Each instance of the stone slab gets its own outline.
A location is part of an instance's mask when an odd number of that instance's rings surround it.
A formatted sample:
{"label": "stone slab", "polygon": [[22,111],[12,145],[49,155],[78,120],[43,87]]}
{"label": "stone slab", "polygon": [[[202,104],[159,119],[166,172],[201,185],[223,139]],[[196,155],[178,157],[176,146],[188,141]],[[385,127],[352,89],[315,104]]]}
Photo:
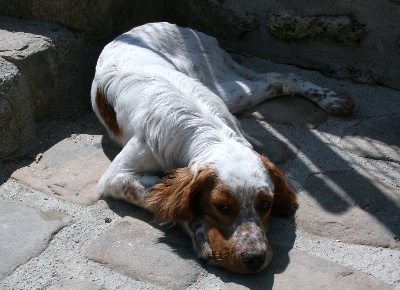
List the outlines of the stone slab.
{"label": "stone slab", "polygon": [[101,136],[96,135],[74,134],[70,137],[63,140],[44,152],[39,160],[17,170],[12,175],[13,178],[40,191],[50,194],[55,194],[59,196],[63,199],[82,204],[90,204],[96,201],[100,198],[96,191],[96,185],[101,176],[106,170],[110,163],[102,148]]}
{"label": "stone slab", "polygon": [[346,132],[346,136],[342,139],[341,144],[342,147],[347,150],[362,157],[374,159],[385,160],[400,163],[400,115],[396,116],[388,116],[372,118],[363,121],[349,128]]}
{"label": "stone slab", "polygon": [[354,290],[381,289],[392,289],[391,287],[371,276],[367,274],[347,268],[327,260],[316,257],[302,251],[281,246],[274,246],[274,257],[271,263],[267,269],[260,273],[252,275],[237,275],[225,272],[215,269],[214,273],[227,283],[222,289],[224,290],[233,289],[237,290],[242,289],[274,289],[278,290],[317,289],[350,289]]}
{"label": "stone slab", "polygon": [[328,237],[349,243],[383,247],[400,248],[400,189],[384,181],[374,177],[373,172],[369,175],[357,173],[353,171],[333,172],[312,175],[307,181],[299,197],[299,208],[296,214],[296,220],[298,228],[317,235]]}
{"label": "stone slab", "polygon": [[43,211],[29,207],[22,203],[18,202],[12,202],[0,201],[0,280],[9,275],[19,266],[25,263],[30,259],[40,254],[46,248],[52,237],[56,233],[71,221],[70,217],[59,212],[51,211]]}
{"label": "stone slab", "polygon": [[201,272],[189,238],[180,231],[175,231],[172,233],[165,233],[149,224],[131,217],[124,217],[115,225],[95,239],[91,241],[86,251],[86,257],[136,280],[145,281],[174,289],[181,289],[187,287],[196,281]]}

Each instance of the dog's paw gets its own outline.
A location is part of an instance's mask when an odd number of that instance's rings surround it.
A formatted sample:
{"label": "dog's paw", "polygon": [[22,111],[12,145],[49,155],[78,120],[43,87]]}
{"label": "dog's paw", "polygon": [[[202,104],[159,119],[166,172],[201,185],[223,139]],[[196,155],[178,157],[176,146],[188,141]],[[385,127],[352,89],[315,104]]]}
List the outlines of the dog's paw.
{"label": "dog's paw", "polygon": [[317,102],[320,107],[326,111],[332,114],[343,115],[348,115],[352,113],[354,109],[354,103],[352,99],[345,93],[338,91],[331,91],[324,96],[325,97],[320,98]]}

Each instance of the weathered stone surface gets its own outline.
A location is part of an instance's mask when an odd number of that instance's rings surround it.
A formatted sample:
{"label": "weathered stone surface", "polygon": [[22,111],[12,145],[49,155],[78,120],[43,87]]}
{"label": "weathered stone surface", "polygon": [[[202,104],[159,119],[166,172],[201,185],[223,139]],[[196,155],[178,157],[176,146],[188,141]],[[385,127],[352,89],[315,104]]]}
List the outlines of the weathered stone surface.
{"label": "weathered stone surface", "polygon": [[[365,0],[362,5],[355,1],[350,2],[344,0],[336,1],[333,6],[328,2],[323,2],[315,0],[305,0],[293,1],[288,5],[284,5],[279,1],[243,1],[239,0],[217,1],[176,0],[167,6],[172,15],[171,19],[183,25],[192,26],[218,37],[223,46],[231,51],[240,51],[271,60],[278,63],[291,64],[320,71],[327,75],[356,81],[383,84],[400,90],[400,81],[398,72],[395,68],[400,66],[399,42],[400,28],[392,23],[397,23],[400,7],[397,0],[379,2],[372,0]],[[238,27],[232,34],[229,27],[235,27],[235,22],[239,23],[247,17],[251,18],[256,25],[251,29],[243,31]],[[224,17],[224,13],[229,15],[229,10],[233,10],[237,15],[233,24],[225,24],[230,17]]]}
{"label": "weathered stone surface", "polygon": [[75,31],[83,32],[87,38],[106,40],[125,30],[129,29],[138,24],[154,21],[161,20],[164,10],[165,0],[152,0],[154,1],[138,0],[133,1],[129,0],[118,1],[106,0],[91,1],[73,0],[13,0],[15,1],[0,0],[0,6],[2,15],[28,19],[40,19],[58,23]]}
{"label": "weathered stone surface", "polygon": [[69,280],[64,280],[52,284],[49,288],[46,289],[51,290],[105,290],[107,289],[103,287],[90,282],[85,281]]}
{"label": "weathered stone surface", "polygon": [[19,181],[45,193],[59,195],[61,198],[82,204],[90,204],[96,201],[100,198],[96,192],[95,188],[98,181],[109,165],[110,161],[106,156],[101,147],[101,136],[92,136],[91,135],[73,135],[69,138],[65,139],[44,152],[41,158],[30,165],[19,169],[12,174],[12,177]]}
{"label": "weathered stone surface", "polygon": [[0,30],[0,55],[18,66],[22,73],[26,76],[30,90],[30,96],[34,109],[34,113],[35,119],[41,119],[51,112],[55,102],[57,82],[57,70],[56,57],[54,49],[46,39],[33,35],[29,35],[4,30]]}
{"label": "weathered stone surface", "polygon": [[[63,112],[77,111],[77,107],[82,106],[83,101],[79,98],[85,86],[83,79],[83,72],[87,70],[82,64],[82,49],[83,41],[81,37],[55,24],[47,23],[39,21],[25,21],[17,20],[5,17],[0,17],[0,56],[15,64],[26,78],[30,91],[30,99],[25,101],[32,102],[34,111],[34,116],[36,120],[41,120],[55,113],[57,109],[62,107]],[[86,90],[89,86],[86,83]]]}
{"label": "weathered stone surface", "polygon": [[[33,119],[33,114],[32,105],[29,98],[29,90],[26,80],[15,65],[7,61],[0,57],[0,141],[0,160],[8,154],[19,148],[21,145],[34,136],[35,132],[35,125]],[[0,38],[0,53],[1,55],[2,45]]]}
{"label": "weathered stone surface", "polygon": [[358,289],[362,290],[367,289],[391,289],[391,287],[364,273],[353,270],[323,259],[315,257],[302,251],[281,246],[274,246],[274,257],[267,269],[258,274],[250,275],[236,275],[220,271],[219,269],[214,269],[217,276],[220,276],[222,280],[229,282],[223,289],[225,290],[232,289],[283,289],[287,290],[292,289]]}
{"label": "weathered stone surface", "polygon": [[386,160],[396,162],[400,162],[400,116],[394,117],[393,116],[389,117],[385,116],[386,117],[380,117],[368,119],[360,123],[349,128],[341,142],[342,147],[351,152],[363,157],[382,160]]}
{"label": "weathered stone surface", "polygon": [[239,39],[246,33],[258,29],[258,24],[255,18],[251,15],[247,14],[242,10],[231,5],[231,2],[214,0],[197,1],[175,0],[173,7],[175,15],[187,26],[190,26],[212,35],[222,37],[222,38]]}
{"label": "weathered stone surface", "polygon": [[259,120],[275,123],[285,124],[300,128],[314,129],[326,121],[329,115],[315,104],[310,101],[300,97],[295,97],[286,96],[266,101],[241,114],[245,116],[250,114]]}
{"label": "weathered stone surface", "polygon": [[175,232],[173,236],[159,230],[142,221],[129,217],[124,217],[114,226],[95,239],[91,241],[86,251],[86,256],[91,259],[134,279],[146,281],[174,289],[181,289],[190,285],[195,282],[200,272],[200,268],[197,263],[195,255],[188,237],[184,236],[182,232]]}
{"label": "weathered stone surface", "polygon": [[277,164],[283,164],[295,158],[299,152],[298,148],[293,145],[289,146],[284,142],[283,142],[264,129],[262,125],[258,121],[253,118],[243,117],[245,118],[239,118],[242,128],[245,133],[247,138],[251,143],[257,152],[266,156],[273,162]]}
{"label": "weathered stone surface", "polygon": [[295,40],[307,38],[329,38],[341,42],[360,42],[365,33],[365,25],[361,24],[345,15],[325,15],[307,16],[293,15],[289,13],[274,13],[269,16],[269,25],[271,32],[275,37],[286,40]]}
{"label": "weathered stone surface", "polygon": [[0,280],[9,275],[19,266],[23,264],[33,257],[39,255],[47,246],[53,235],[59,231],[63,227],[72,220],[67,215],[53,211],[44,212],[27,206],[22,203],[0,201],[0,255],[1,259],[0,268]]}
{"label": "weathered stone surface", "polygon": [[400,189],[374,177],[372,171],[369,176],[350,171],[348,172],[334,172],[312,175],[307,181],[304,187],[305,191],[299,195],[299,208],[296,214],[296,219],[298,228],[317,235],[329,237],[350,243],[384,247],[400,248]]}

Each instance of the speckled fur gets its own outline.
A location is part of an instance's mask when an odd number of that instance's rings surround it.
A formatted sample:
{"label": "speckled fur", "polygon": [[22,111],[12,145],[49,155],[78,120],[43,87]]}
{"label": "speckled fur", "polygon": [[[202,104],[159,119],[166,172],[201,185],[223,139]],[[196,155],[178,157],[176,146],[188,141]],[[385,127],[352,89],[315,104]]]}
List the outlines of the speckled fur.
{"label": "speckled fur", "polygon": [[[284,180],[283,174],[271,163],[255,152],[243,135],[237,120],[232,114],[253,106],[267,99],[286,94],[300,94],[310,99],[327,111],[342,114],[348,113],[352,107],[352,101],[344,94],[319,87],[295,74],[256,73],[239,65],[219,47],[216,39],[199,32],[167,23],[153,23],[135,28],[117,38],[105,47],[99,58],[91,92],[93,109],[108,130],[111,137],[123,147],[100,180],[97,187],[99,194],[125,200],[153,211],[158,218],[182,223],[193,239],[194,248],[200,257],[231,270],[242,273],[259,271],[267,266],[273,254],[265,237],[270,211],[288,216],[294,212],[296,201],[295,194]],[[258,252],[257,263],[244,262],[255,256]],[[261,211],[263,199],[265,208],[271,203],[272,208]],[[219,200],[234,205],[234,210],[223,204]],[[224,205],[230,210],[224,213]],[[214,219],[223,221],[214,223]]]}

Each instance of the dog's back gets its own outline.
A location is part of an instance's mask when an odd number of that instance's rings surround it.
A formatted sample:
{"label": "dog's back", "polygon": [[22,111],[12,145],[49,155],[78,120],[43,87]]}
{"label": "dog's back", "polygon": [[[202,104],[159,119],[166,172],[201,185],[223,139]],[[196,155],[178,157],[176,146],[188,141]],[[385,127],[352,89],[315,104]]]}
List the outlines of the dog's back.
{"label": "dog's back", "polygon": [[[167,23],[157,23],[138,27],[120,36],[105,47],[99,58],[92,87],[92,102],[94,110],[113,138],[123,146],[134,136],[143,139],[154,151],[163,154],[162,160],[174,159],[172,166],[177,166],[180,162],[173,152],[180,152],[179,156],[189,156],[186,146],[194,147],[190,144],[185,144],[184,140],[190,140],[196,130],[207,130],[210,136],[214,131],[217,139],[225,133],[229,135],[236,134],[242,136],[235,119],[229,112],[225,104],[217,94],[220,83],[234,73],[230,67],[231,57],[219,47],[215,39],[202,33]],[[170,141],[171,136],[180,141],[178,145]],[[243,143],[249,143],[243,138]]]}

